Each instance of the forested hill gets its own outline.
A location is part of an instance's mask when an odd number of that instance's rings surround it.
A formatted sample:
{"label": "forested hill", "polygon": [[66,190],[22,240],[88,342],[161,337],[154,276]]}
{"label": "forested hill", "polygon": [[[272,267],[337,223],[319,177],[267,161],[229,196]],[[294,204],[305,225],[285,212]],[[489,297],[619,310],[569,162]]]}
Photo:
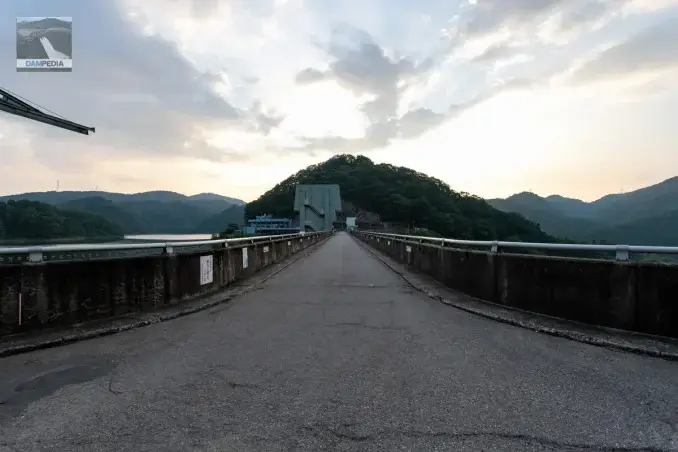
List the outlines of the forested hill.
{"label": "forested hill", "polygon": [[506,212],[516,212],[533,221],[539,223],[545,232],[587,242],[599,242],[620,243],[632,245],[656,245],[673,246],[678,245],[678,177],[674,177],[656,184],[626,193],[610,194],[590,203],[557,195],[542,197],[530,192],[519,193],[504,199],[489,199],[488,202],[494,207]]}
{"label": "forested hill", "polygon": [[0,202],[0,240],[17,239],[50,239],[73,238],[102,238],[123,237],[122,228],[100,216],[84,212],[61,210],[51,205],[34,201],[21,200],[15,201]]}
{"label": "forested hill", "polygon": [[[60,210],[76,211],[99,215],[121,227],[125,234],[175,234],[214,233],[225,229],[229,223],[243,224],[244,201],[237,199],[211,193],[203,193],[191,196],[165,191],[157,191],[129,194],[94,191],[59,191],[26,193],[0,197],[0,201],[27,200],[50,204]],[[239,211],[241,218],[235,214]],[[237,206],[239,210],[232,210]],[[230,221],[223,222],[224,218]]]}
{"label": "forested hill", "polygon": [[375,164],[365,156],[338,155],[320,164],[309,166],[283,181],[246,206],[248,218],[267,213],[282,217],[292,217],[296,184],[340,184],[342,201],[350,203],[358,209],[377,214],[383,222],[427,228],[444,236],[462,239],[534,241],[558,241],[541,230],[538,225],[517,214],[503,212],[491,207],[484,199],[465,193],[455,192],[444,182],[407,168],[384,164]]}

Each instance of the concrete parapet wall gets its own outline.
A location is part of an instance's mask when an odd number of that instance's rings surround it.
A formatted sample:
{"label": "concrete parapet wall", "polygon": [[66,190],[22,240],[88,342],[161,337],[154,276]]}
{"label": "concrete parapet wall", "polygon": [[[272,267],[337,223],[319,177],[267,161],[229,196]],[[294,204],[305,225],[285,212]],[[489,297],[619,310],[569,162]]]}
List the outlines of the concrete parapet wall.
{"label": "concrete parapet wall", "polygon": [[670,337],[678,338],[678,266],[661,263],[565,258],[463,250],[391,238],[378,238],[358,232],[354,236],[412,269],[429,275],[453,289],[474,297],[507,306],[584,323]]}
{"label": "concrete parapet wall", "polygon": [[[273,239],[269,242],[232,245],[228,247],[216,246],[214,250],[191,254],[177,254],[108,260],[73,261],[0,265],[0,336],[38,330],[49,327],[62,326],[138,312],[142,312],[188,301],[194,298],[216,292],[234,282],[248,277],[262,269],[325,239],[330,233],[308,234],[301,238]],[[204,269],[201,256],[212,256],[212,282],[202,284],[201,273]],[[247,248],[248,266],[244,267],[243,248]]]}

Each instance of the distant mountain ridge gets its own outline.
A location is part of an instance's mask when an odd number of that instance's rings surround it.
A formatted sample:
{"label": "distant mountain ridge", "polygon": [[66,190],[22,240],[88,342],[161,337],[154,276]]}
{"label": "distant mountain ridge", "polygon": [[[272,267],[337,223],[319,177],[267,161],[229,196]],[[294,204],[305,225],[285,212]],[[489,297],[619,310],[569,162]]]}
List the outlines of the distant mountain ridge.
{"label": "distant mountain ridge", "polygon": [[245,205],[244,201],[239,199],[220,195],[212,193],[202,193],[194,195],[185,195],[180,193],[169,191],[152,191],[127,194],[123,193],[100,191],[47,191],[45,192],[32,192],[10,195],[0,196],[0,200],[11,200],[26,199],[53,204],[66,202],[78,199],[93,197],[101,197],[115,202],[136,201],[159,201],[164,202],[194,200],[221,200],[236,205]]}
{"label": "distant mountain ridge", "polygon": [[501,211],[518,213],[531,220],[539,223],[544,231],[558,236],[587,241],[603,241],[629,244],[678,246],[678,177],[673,177],[659,183],[630,192],[607,195],[595,201],[589,202],[557,195],[552,195],[545,198],[530,192],[522,192],[503,199],[487,199],[488,203]]}
{"label": "distant mountain ridge", "polygon": [[[220,233],[228,224],[221,225],[219,220],[228,219],[228,223],[244,224],[244,217],[239,217],[236,210],[229,210],[236,207],[244,214],[245,202],[239,199],[211,193],[202,193],[191,196],[169,191],[153,191],[130,194],[100,191],[51,191],[18,194],[0,197],[0,201],[19,200],[36,201],[52,205],[64,210],[96,214],[121,227],[125,234],[190,233]],[[225,216],[223,211],[229,211]]]}

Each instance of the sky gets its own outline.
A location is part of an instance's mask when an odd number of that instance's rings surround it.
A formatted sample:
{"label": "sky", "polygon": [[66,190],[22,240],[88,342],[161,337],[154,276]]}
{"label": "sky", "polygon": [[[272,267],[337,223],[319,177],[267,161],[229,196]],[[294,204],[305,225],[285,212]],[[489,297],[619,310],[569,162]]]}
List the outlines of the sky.
{"label": "sky", "polygon": [[[251,201],[301,168],[341,153],[362,154],[377,162],[409,167],[445,181],[454,189],[492,199],[527,190],[542,195],[559,194],[589,201],[607,194],[633,190],[678,175],[678,0],[182,0],[4,0],[0,6],[0,86],[70,120],[97,128],[92,136],[78,134],[0,112],[0,194],[55,190],[58,181],[61,190],[103,190],[129,193],[151,190],[170,190],[185,193],[214,192]],[[15,67],[15,17],[56,16],[73,17],[73,73],[17,73]]]}

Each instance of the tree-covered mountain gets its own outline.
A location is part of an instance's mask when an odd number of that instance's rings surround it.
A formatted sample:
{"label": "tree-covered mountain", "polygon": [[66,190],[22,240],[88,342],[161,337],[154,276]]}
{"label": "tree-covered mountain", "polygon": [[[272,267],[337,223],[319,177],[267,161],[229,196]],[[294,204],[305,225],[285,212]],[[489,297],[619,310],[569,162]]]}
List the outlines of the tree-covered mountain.
{"label": "tree-covered mountain", "polygon": [[21,200],[15,201],[0,202],[0,239],[4,240],[11,239],[40,239],[121,237],[123,233],[122,228],[100,216],[88,213],[58,209],[51,205],[34,201]]}
{"label": "tree-covered mountain", "polygon": [[543,231],[557,236],[570,238],[576,240],[588,240],[592,231],[600,229],[601,225],[598,221],[587,218],[575,218],[563,214],[561,209],[570,207],[563,204],[557,204],[560,200],[554,202],[530,192],[524,192],[512,196],[506,199],[489,199],[488,203],[501,211],[518,213],[539,224]]}
{"label": "tree-covered mountain", "polygon": [[177,234],[197,232],[196,227],[205,219],[211,216],[211,212],[190,203],[175,201],[168,202],[154,201],[150,200],[148,201],[137,201],[122,203],[119,204],[121,208],[138,218],[147,226],[146,230],[139,233],[165,232],[163,233]]}
{"label": "tree-covered mountain", "polygon": [[191,196],[167,191],[155,191],[133,194],[114,193],[99,191],[73,191],[57,192],[53,191],[28,193],[1,197],[0,200],[28,200],[50,204],[60,209],[101,215],[111,222],[119,225],[126,234],[183,233],[213,233],[221,231],[230,223],[243,224],[225,214],[231,220],[219,225],[219,216],[225,211],[237,206],[243,211],[244,201],[212,193],[203,193]]}
{"label": "tree-covered mountain", "polygon": [[212,193],[202,193],[194,195],[188,196],[189,199],[193,201],[224,201],[234,205],[244,205],[245,203],[244,201],[239,199],[225,196]]}
{"label": "tree-covered mountain", "polygon": [[590,204],[595,214],[595,218],[608,223],[619,225],[633,221],[659,216],[672,211],[678,208],[678,177],[674,177],[657,184],[626,193],[606,195]]}
{"label": "tree-covered mountain", "polygon": [[502,211],[519,213],[527,218],[540,224],[544,231],[554,235],[565,236],[584,241],[604,241],[609,243],[678,246],[678,230],[675,226],[676,212],[678,208],[678,176],[657,184],[627,193],[607,195],[593,202],[587,202],[555,195],[544,198],[532,193],[520,193],[504,199],[489,199],[489,203]]}
{"label": "tree-covered mountain", "polygon": [[407,168],[384,164],[375,164],[365,156],[339,155],[319,164],[310,166],[289,177],[246,206],[247,218],[257,215],[266,214],[283,217],[292,217],[296,184],[340,184],[342,200],[352,204],[355,208],[375,213],[385,222],[413,227],[425,227],[444,236],[462,239],[544,241],[556,241],[557,239],[545,233],[534,223],[517,214],[505,213],[490,206],[485,200],[467,193],[455,192],[444,182]]}
{"label": "tree-covered mountain", "polygon": [[617,244],[658,246],[678,246],[678,209],[670,212],[665,212],[661,214],[608,227],[594,231],[591,235],[595,237],[603,237],[606,242]]}
{"label": "tree-covered mountain", "polygon": [[196,228],[196,232],[207,232],[212,233],[224,231],[230,225],[236,225],[241,228],[245,223],[245,205],[235,205],[205,219]]}
{"label": "tree-covered mountain", "polygon": [[120,226],[126,234],[140,234],[144,233],[150,229],[149,225],[141,218],[110,200],[96,196],[72,200],[58,205],[59,208],[74,211],[85,212],[100,215],[110,221]]}
{"label": "tree-covered mountain", "polygon": [[4,196],[0,196],[0,201],[24,199],[42,202],[54,205],[85,198],[96,197],[100,197],[117,203],[121,202],[142,201],[151,201],[170,202],[175,201],[191,203],[212,202],[221,202],[220,207],[226,208],[232,205],[242,205],[246,203],[239,199],[224,196],[212,193],[203,193],[190,196],[170,191],[153,191],[128,194],[100,191],[49,191],[45,192],[33,192]]}

